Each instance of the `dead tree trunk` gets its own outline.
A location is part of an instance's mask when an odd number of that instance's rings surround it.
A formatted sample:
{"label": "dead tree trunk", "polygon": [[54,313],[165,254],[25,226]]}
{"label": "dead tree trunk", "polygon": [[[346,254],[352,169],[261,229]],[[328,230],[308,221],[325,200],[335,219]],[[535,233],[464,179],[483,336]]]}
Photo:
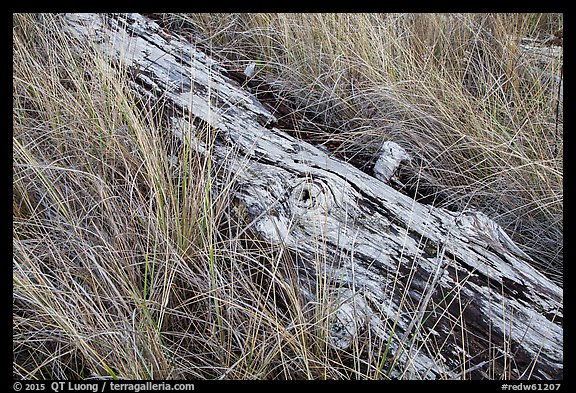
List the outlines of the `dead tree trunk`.
{"label": "dead tree trunk", "polygon": [[[332,322],[332,344],[345,351],[357,335],[369,333],[381,339],[370,342],[389,343],[390,361],[395,363],[391,377],[400,378],[520,378],[557,379],[563,377],[563,294],[561,289],[529,264],[530,257],[520,250],[497,224],[479,212],[467,211],[456,213],[418,203],[375,178],[307,143],[296,139],[274,128],[276,119],[257,99],[228,77],[220,65],[182,38],[163,30],[155,23],[138,14],[106,15],[66,15],[67,29],[81,39],[95,43],[100,50],[132,71],[134,94],[153,101],[161,98],[174,106],[173,130],[178,134],[192,132],[189,119],[201,120],[218,130],[216,145],[211,153],[215,161],[235,174],[234,202],[250,220],[249,228],[264,241],[283,245],[299,256],[303,263],[313,264],[318,249],[322,250],[338,301]],[[315,266],[304,267],[308,274],[318,272]]]}

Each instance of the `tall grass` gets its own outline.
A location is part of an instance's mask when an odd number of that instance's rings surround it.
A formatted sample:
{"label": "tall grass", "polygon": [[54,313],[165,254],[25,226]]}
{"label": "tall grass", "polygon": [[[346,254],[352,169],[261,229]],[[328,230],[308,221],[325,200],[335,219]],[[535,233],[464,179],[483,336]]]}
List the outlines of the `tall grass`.
{"label": "tall grass", "polygon": [[[89,47],[83,47],[64,33],[57,17],[50,15],[14,15],[13,20],[13,224],[13,376],[26,379],[123,378],[135,379],[194,378],[337,378],[349,371],[337,361],[328,361],[328,306],[311,307],[301,298],[292,258],[283,248],[262,245],[245,234],[239,223],[231,222],[229,192],[233,179],[220,176],[218,183],[208,154],[200,154],[189,136],[177,142],[161,119],[164,108],[134,100],[128,92],[126,75],[114,68]],[[213,129],[196,130],[209,154],[212,149]]]}
{"label": "tall grass", "polygon": [[[215,131],[209,128],[195,130],[207,153],[187,134],[180,140],[170,130],[168,107],[135,100],[129,92],[127,75],[90,48],[79,43],[63,32],[58,16],[14,14],[13,27],[13,376],[25,379],[120,378],[135,379],[387,378],[391,373],[386,343],[367,334],[356,336],[349,351],[340,351],[331,346],[330,322],[337,304],[322,266],[328,262],[322,249],[313,257],[317,269],[310,299],[304,299],[295,256],[279,245],[262,244],[247,232],[239,214],[231,214],[234,178],[210,161]],[[549,225],[536,248],[551,252],[547,247],[562,235],[561,138],[550,139],[560,145],[559,158],[551,158],[540,132],[551,124],[548,88],[543,81],[530,85],[518,75],[521,67],[512,63],[505,87],[496,67],[472,76],[495,82],[466,90],[456,76],[456,41],[470,70],[487,62],[472,60],[502,40],[488,43],[485,28],[476,26],[479,16],[373,15],[221,15],[169,16],[169,22],[186,28],[193,26],[223,46],[240,62],[257,59],[259,72],[276,77],[277,85],[301,100],[300,104],[318,113],[340,132],[329,136],[343,141],[341,148],[346,155],[371,155],[385,137],[410,142],[411,150],[422,158],[421,174],[444,186],[465,203],[484,203],[485,208],[510,213],[500,217],[506,224],[526,225],[529,236],[539,229],[529,218]],[[518,17],[524,33],[561,23],[561,19],[534,15]],[[515,125],[522,125],[512,143],[506,135]],[[518,101],[529,93],[532,101]],[[515,99],[514,113],[508,104]]]}
{"label": "tall grass", "polygon": [[192,31],[223,53],[240,68],[253,61],[258,62],[257,72],[295,100],[300,109],[315,113],[330,132],[324,138],[341,142],[336,152],[360,163],[372,162],[383,140],[391,139],[403,145],[415,158],[409,187],[426,184],[444,195],[444,205],[462,209],[469,206],[479,208],[500,223],[519,244],[536,259],[535,265],[561,284],[563,258],[563,149],[562,102],[558,103],[563,52],[546,49],[547,61],[522,47],[523,38],[543,41],[563,27],[563,14],[178,14],[160,16],[172,28]]}

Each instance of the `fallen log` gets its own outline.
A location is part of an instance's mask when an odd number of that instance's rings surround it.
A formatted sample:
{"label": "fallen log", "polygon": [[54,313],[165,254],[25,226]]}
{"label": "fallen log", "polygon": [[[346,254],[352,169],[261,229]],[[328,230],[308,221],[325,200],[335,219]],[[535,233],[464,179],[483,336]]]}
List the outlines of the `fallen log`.
{"label": "fallen log", "polygon": [[[204,122],[219,132],[211,152],[213,161],[235,175],[233,197],[234,211],[241,211],[249,230],[263,241],[284,246],[300,258],[302,279],[311,288],[302,296],[314,302],[314,275],[327,272],[336,300],[332,322],[332,345],[339,350],[347,351],[357,336],[369,332],[389,355],[389,376],[393,378],[460,378],[561,379],[563,375],[563,294],[561,288],[530,266],[530,257],[514,244],[500,226],[482,213],[471,210],[456,212],[421,204],[397,191],[387,183],[329,155],[311,144],[294,138],[275,128],[276,118],[256,98],[227,76],[225,69],[180,36],[165,31],[154,22],[138,14],[72,14],[65,17],[68,31],[80,39],[90,41],[109,57],[132,71],[132,87],[134,94],[152,102],[162,100],[173,106],[173,132],[180,136],[193,133],[193,121]],[[324,264],[319,269],[315,255],[322,249]],[[377,173],[387,173],[383,180],[393,172],[381,167]]]}

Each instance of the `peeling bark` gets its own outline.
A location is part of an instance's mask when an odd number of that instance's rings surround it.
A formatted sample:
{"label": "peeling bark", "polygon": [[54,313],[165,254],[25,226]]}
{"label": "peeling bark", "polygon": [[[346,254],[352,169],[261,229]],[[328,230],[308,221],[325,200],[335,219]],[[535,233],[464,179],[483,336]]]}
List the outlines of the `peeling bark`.
{"label": "peeling bark", "polygon": [[[531,258],[516,246],[499,226],[484,214],[474,211],[454,212],[421,204],[379,180],[303,141],[298,140],[275,128],[276,118],[257,99],[228,77],[220,65],[180,37],[164,31],[155,23],[137,14],[110,15],[74,14],[66,16],[67,29],[78,38],[91,41],[104,53],[134,71],[132,87],[135,93],[153,101],[161,99],[172,104],[175,109],[173,128],[175,135],[193,134],[189,119],[199,119],[219,131],[212,155],[215,163],[235,175],[234,204],[245,213],[251,230],[264,241],[282,245],[312,264],[319,248],[326,257],[325,271],[332,277],[330,284],[337,296],[332,324],[332,341],[335,348],[348,350],[357,336],[368,331],[374,338],[371,342],[384,346],[389,342],[390,364],[395,364],[389,376],[397,378],[484,378],[517,378],[560,379],[563,373],[563,294],[561,289],[529,264]],[[307,274],[316,274],[318,268],[309,265]]]}

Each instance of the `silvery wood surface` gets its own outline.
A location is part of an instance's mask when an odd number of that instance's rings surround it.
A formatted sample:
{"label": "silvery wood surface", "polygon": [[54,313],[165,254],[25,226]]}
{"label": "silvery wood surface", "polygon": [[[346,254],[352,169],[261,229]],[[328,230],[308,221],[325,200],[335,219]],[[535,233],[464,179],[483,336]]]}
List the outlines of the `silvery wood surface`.
{"label": "silvery wood surface", "polygon": [[[525,262],[530,260],[491,219],[476,211],[453,212],[418,203],[379,180],[305,142],[296,139],[273,127],[276,119],[256,98],[227,77],[223,67],[182,38],[165,31],[154,22],[138,14],[99,15],[95,14],[68,14],[65,19],[70,33],[95,44],[98,50],[133,71],[133,92],[152,102],[161,98],[173,105],[172,130],[181,139],[188,133],[201,153],[212,154],[212,159],[232,177],[235,208],[248,220],[249,229],[264,241],[284,247],[301,256],[305,297],[314,302],[314,274],[328,274],[336,301],[331,322],[333,346],[348,351],[357,335],[371,333],[373,343],[390,343],[390,354],[396,363],[391,376],[401,378],[462,378],[464,371],[473,378],[499,376],[505,366],[510,378],[563,378],[563,290]],[[201,139],[196,139],[190,119],[199,119],[218,130],[215,146],[209,152]]]}

